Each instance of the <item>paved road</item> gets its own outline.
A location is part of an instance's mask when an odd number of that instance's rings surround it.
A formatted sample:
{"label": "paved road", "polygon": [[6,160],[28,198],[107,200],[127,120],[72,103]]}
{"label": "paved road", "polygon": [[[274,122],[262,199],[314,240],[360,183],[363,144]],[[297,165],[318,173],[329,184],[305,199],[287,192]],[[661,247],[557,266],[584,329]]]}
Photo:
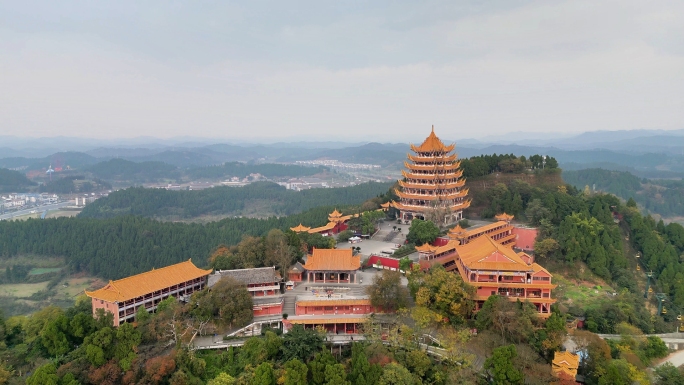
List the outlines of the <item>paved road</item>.
{"label": "paved road", "polygon": [[684,350],[683,350],[672,353],[665,358],[665,360],[657,364],[656,366],[660,366],[668,362],[672,364],[673,366],[678,367],[682,365],[684,365]]}
{"label": "paved road", "polygon": [[0,220],[6,220],[15,217],[30,214],[31,211],[35,211],[40,214],[46,210],[56,210],[68,206],[72,204],[71,202],[61,202],[59,203],[51,204],[47,205],[34,207],[13,212],[0,215]]}

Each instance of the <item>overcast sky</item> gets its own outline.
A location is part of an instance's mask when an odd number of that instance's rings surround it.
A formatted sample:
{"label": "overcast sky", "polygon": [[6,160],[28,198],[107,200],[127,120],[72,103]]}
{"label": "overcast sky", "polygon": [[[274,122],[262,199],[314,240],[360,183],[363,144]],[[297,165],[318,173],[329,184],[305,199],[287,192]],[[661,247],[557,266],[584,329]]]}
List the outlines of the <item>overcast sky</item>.
{"label": "overcast sky", "polygon": [[684,1],[425,1],[247,1],[240,3],[217,2],[29,1],[0,2],[0,135],[38,136],[133,137],[144,135],[163,137],[186,136],[244,139],[340,139],[394,142],[424,139],[433,123],[439,136],[456,139],[519,132],[574,132],[647,128],[684,129]]}

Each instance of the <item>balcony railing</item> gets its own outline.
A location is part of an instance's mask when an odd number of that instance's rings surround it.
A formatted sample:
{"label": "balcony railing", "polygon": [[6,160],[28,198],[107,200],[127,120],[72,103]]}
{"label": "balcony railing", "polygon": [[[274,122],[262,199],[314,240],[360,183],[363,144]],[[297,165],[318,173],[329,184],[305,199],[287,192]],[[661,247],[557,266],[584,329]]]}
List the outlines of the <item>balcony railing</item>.
{"label": "balcony railing", "polygon": [[202,281],[193,285],[189,285],[183,288],[180,288],[170,292],[157,295],[153,297],[147,298],[145,300],[133,303],[119,308],[119,311],[126,310],[136,307],[142,304],[146,304],[154,301],[155,300],[170,296],[170,295],[177,294],[183,291],[190,289],[194,290],[197,286],[197,288],[201,287]]}

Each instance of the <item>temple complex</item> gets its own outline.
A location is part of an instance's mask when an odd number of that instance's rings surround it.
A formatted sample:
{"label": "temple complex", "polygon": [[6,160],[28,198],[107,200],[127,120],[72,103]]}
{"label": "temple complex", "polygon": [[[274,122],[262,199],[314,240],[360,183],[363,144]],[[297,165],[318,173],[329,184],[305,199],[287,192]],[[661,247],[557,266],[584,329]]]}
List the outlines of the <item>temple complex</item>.
{"label": "temple complex", "polygon": [[303,266],[306,271],[308,283],[356,283],[356,273],[360,266],[360,255],[354,256],[352,249],[318,249],[314,248],[312,254],[308,256],[306,262]]}
{"label": "temple complex", "polygon": [[552,275],[541,266],[534,262],[534,258],[526,253],[522,252],[516,252],[512,249],[495,241],[486,234],[478,237],[463,245],[456,245],[454,240],[447,246],[436,247],[437,256],[430,259],[421,258],[420,262],[421,268],[426,269],[438,263],[442,265],[448,271],[453,271],[460,274],[464,282],[474,287],[476,291],[474,298],[476,311],[480,309],[490,295],[499,295],[514,301],[518,300],[531,302],[536,308],[540,316],[545,318],[551,316],[551,305],[556,301],[551,296],[551,290],[557,286],[551,283]]}
{"label": "temple complex", "polygon": [[322,226],[313,228],[301,225],[301,223],[297,226],[290,228],[293,232],[298,233],[306,232],[312,234],[316,233],[327,236],[336,234],[347,229],[346,222],[353,217],[358,217],[359,214],[349,215],[343,215],[336,209],[331,213],[329,214],[328,223]]}
{"label": "temple complex", "polygon": [[85,291],[85,294],[91,298],[93,314],[95,318],[97,309],[102,309],[114,315],[113,326],[118,326],[126,322],[132,322],[138,309],[142,307],[149,312],[155,311],[158,303],[171,296],[181,299],[187,298],[191,294],[204,288],[207,283],[207,277],[212,271],[197,268],[189,259],[188,261],[172,265],[114,281],[110,281],[105,287],[92,292]]}
{"label": "temple complex", "polygon": [[224,277],[229,277],[246,285],[248,291],[252,297],[274,295],[278,293],[280,289],[280,282],[282,279],[274,267],[264,267],[262,268],[234,269],[235,270],[218,270],[209,276],[208,285],[211,288]]}
{"label": "temple complex", "polygon": [[458,225],[451,229],[448,234],[449,239],[458,241],[458,245],[463,245],[483,235],[487,235],[494,240],[503,245],[514,247],[516,246],[516,236],[514,233],[514,226],[510,224],[514,216],[504,213],[495,216],[496,222],[482,226],[471,228],[467,230]]}
{"label": "temple complex", "polygon": [[457,161],[457,155],[452,153],[455,147],[454,143],[447,146],[434,134],[434,125],[432,131],[420,146],[410,145],[414,154],[408,154],[408,162],[404,163],[406,170],[402,171],[403,179],[399,181],[400,189],[394,190],[401,200],[392,204],[399,212],[399,218],[406,223],[415,218],[425,219],[427,213],[433,211],[440,217],[445,225],[459,221],[463,218],[462,211],[470,206],[470,200],[466,199],[469,190],[464,188],[465,180],[461,178],[460,162]]}
{"label": "temple complex", "polygon": [[222,279],[228,277],[246,285],[248,291],[253,298],[253,315],[256,317],[282,314],[284,299],[280,289],[280,283],[282,279],[274,267],[264,267],[262,268],[236,269],[234,270],[219,270],[210,275],[208,281],[209,288],[213,287]]}
{"label": "temple complex", "polygon": [[295,299],[295,314],[290,316],[284,323],[289,324],[300,324],[307,328],[323,327],[328,333],[346,333],[357,334],[362,324],[367,321],[370,314],[384,312],[372,306],[368,295],[359,295],[357,291],[347,287],[334,285],[330,286],[320,285],[322,286],[311,286],[305,294],[297,295]]}

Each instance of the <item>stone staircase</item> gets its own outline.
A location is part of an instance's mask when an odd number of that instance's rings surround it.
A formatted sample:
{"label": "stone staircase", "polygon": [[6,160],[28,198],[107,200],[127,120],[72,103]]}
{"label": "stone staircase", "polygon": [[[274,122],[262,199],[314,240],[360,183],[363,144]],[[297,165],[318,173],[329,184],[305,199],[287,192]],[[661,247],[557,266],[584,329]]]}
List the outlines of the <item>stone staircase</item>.
{"label": "stone staircase", "polygon": [[283,310],[283,314],[288,314],[288,316],[293,315],[295,315],[295,301],[297,294],[301,294],[291,291],[287,291],[284,295]]}

